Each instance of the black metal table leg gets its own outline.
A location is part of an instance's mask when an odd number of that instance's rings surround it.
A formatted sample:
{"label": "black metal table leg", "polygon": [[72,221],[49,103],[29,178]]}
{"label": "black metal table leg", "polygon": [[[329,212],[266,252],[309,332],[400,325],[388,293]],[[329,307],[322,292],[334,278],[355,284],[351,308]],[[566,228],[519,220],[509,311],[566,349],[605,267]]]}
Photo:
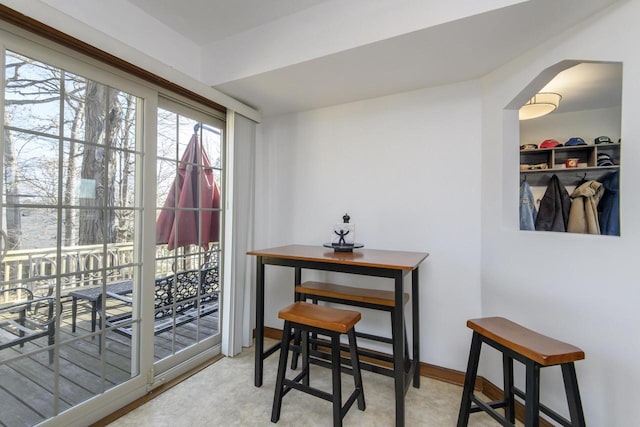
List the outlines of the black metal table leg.
{"label": "black metal table leg", "polygon": [[404,306],[403,301],[403,276],[402,272],[397,272],[394,279],[395,287],[395,306],[393,310],[394,321],[392,322],[393,332],[393,350],[394,370],[395,390],[396,412],[396,427],[400,427],[404,426],[404,416],[405,402],[404,398],[405,388],[405,378],[403,358],[404,356],[404,341],[405,337],[403,331],[403,310]]}
{"label": "black metal table leg", "polygon": [[262,256],[257,256],[256,279],[256,313],[255,350],[255,370],[254,385],[257,387],[261,387],[263,380],[263,369],[264,333],[264,266]]}
{"label": "black metal table leg", "polygon": [[420,362],[420,330],[419,307],[419,289],[418,268],[415,268],[412,272],[412,291],[411,295],[412,305],[412,319],[413,341],[412,363],[416,365],[415,368],[413,378],[413,388],[420,388],[420,370],[419,366]]}

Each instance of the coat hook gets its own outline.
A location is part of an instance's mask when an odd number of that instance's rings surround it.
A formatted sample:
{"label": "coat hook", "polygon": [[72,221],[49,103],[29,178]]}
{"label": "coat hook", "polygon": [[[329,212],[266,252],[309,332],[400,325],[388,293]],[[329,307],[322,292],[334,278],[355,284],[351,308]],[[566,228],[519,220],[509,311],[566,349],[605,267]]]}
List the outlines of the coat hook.
{"label": "coat hook", "polygon": [[582,176],[582,177],[578,174],[576,174],[576,177],[580,178],[580,182],[579,180],[578,185],[580,185],[586,182],[586,177],[587,173],[585,172]]}

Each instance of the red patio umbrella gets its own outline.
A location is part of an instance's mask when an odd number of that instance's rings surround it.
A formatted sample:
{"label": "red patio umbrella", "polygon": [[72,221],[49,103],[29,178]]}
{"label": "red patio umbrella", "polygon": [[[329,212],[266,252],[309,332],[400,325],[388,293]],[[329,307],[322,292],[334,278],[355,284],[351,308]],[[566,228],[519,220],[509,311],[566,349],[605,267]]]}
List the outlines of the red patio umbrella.
{"label": "red patio umbrella", "polygon": [[[205,250],[209,249],[208,242],[219,242],[220,194],[208,156],[201,146],[198,134],[194,132],[186,148],[178,168],[178,173],[156,222],[156,244],[167,244],[169,250],[193,244],[200,244]],[[201,167],[197,167],[200,152],[202,156]],[[200,189],[200,197],[197,196]]]}

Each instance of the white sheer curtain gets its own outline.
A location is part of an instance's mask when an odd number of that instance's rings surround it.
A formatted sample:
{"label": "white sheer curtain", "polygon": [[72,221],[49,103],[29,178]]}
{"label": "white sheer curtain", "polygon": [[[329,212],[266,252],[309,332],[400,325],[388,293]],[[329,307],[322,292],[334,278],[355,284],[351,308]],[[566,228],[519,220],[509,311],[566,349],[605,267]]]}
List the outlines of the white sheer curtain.
{"label": "white sheer curtain", "polygon": [[255,164],[256,122],[229,111],[227,115],[227,126],[229,151],[227,158],[229,173],[227,199],[225,208],[226,212],[225,218],[227,234],[225,238],[225,279],[223,297],[223,322],[222,353],[228,357],[240,353],[243,347],[249,347],[252,343],[252,332],[254,323],[255,291],[254,280],[255,262],[254,257],[247,257],[246,252],[253,248],[254,228]]}

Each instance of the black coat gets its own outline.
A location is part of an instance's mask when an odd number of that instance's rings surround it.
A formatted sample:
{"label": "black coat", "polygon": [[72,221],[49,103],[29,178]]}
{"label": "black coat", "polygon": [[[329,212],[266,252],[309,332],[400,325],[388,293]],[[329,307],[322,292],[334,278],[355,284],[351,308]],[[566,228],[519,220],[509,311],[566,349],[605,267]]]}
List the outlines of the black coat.
{"label": "black coat", "polygon": [[565,232],[567,229],[571,200],[566,188],[562,184],[555,173],[550,180],[545,193],[541,201],[535,224],[535,229],[539,231],[552,231]]}

